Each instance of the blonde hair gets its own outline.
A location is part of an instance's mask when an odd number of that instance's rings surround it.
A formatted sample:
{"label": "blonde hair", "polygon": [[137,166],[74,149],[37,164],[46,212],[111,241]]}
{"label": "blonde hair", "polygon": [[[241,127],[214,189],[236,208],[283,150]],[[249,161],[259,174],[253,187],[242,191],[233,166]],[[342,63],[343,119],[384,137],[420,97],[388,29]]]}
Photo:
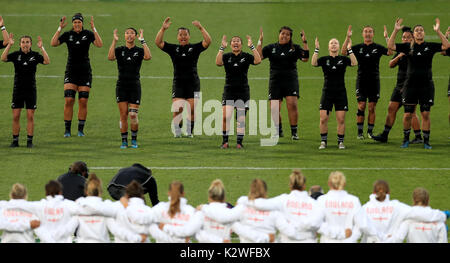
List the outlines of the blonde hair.
{"label": "blonde hair", "polygon": [[87,182],[86,180],[85,192],[87,196],[98,196],[98,197],[102,195],[102,184],[101,180],[97,177],[95,173],[91,173],[91,175],[90,173]]}
{"label": "blonde hair", "polygon": [[305,187],[306,179],[305,177],[300,170],[294,170],[289,177],[290,181],[290,188],[293,190],[300,190],[300,191],[304,190]]}
{"label": "blonde hair", "polygon": [[413,191],[413,201],[414,205],[428,206],[429,200],[429,194],[427,190],[421,187],[417,188]]}
{"label": "blonde hair", "polygon": [[267,194],[267,185],[264,180],[258,179],[254,179],[251,184],[250,189],[250,193],[249,191],[248,198],[249,200],[253,200],[257,198],[266,198]]}
{"label": "blonde hair", "polygon": [[178,181],[173,181],[169,186],[170,205],[169,210],[169,215],[172,219],[176,214],[176,213],[180,212],[180,200],[182,196],[184,193],[184,187],[182,183]]}
{"label": "blonde hair", "polygon": [[13,183],[10,193],[10,198],[13,199],[27,199],[27,190],[25,186],[19,183],[15,183],[14,185]]}
{"label": "blonde hair", "polygon": [[210,198],[215,201],[222,202],[225,200],[225,191],[223,183],[220,179],[215,179],[211,184],[208,190],[208,192],[209,198]]}
{"label": "blonde hair", "polygon": [[330,175],[328,179],[328,183],[330,187],[334,190],[343,190],[345,186],[346,182],[346,178],[342,172],[338,171],[333,171],[335,172],[331,172]]}
{"label": "blonde hair", "polygon": [[378,180],[374,183],[373,188],[373,192],[376,196],[376,199],[379,201],[383,201],[386,199],[386,195],[390,193],[390,190],[389,185],[386,181],[382,180]]}

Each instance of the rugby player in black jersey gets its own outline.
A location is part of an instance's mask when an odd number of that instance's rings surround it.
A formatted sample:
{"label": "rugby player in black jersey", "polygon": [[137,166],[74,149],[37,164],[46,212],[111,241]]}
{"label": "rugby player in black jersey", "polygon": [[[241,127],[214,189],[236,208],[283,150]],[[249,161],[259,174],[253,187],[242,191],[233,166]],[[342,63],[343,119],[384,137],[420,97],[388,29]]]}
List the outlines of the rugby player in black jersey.
{"label": "rugby player in black jersey", "polygon": [[192,44],[190,42],[190,33],[189,29],[182,27],[177,29],[177,39],[180,44],[171,44],[164,41],[164,32],[171,26],[170,17],[167,17],[164,21],[161,28],[157,34],[155,41],[156,45],[170,56],[173,64],[173,73],[174,75],[172,89],[172,105],[173,119],[172,123],[175,131],[175,138],[181,137],[182,116],[182,112],[186,102],[189,110],[187,121],[187,137],[193,137],[193,133],[195,118],[194,114],[200,90],[200,81],[197,70],[197,64],[200,54],[208,48],[211,42],[211,38],[209,34],[199,21],[193,21],[192,24],[200,30],[203,37],[203,41]]}
{"label": "rugby player in black jersey", "polygon": [[34,120],[34,113],[37,107],[36,79],[35,78],[37,66],[40,63],[46,65],[50,63],[50,59],[43,46],[42,40],[39,35],[37,45],[41,51],[42,55],[37,52],[31,50],[32,44],[32,38],[29,36],[22,36],[20,39],[20,50],[15,52],[9,53],[10,49],[14,43],[13,34],[10,34],[8,38],[8,43],[1,56],[1,60],[5,62],[13,62],[15,70],[14,86],[11,105],[13,118],[12,128],[13,140],[10,147],[19,147],[20,118],[21,110],[25,107],[27,111],[27,148],[33,148]]}
{"label": "rugby player in black jersey", "polygon": [[339,56],[339,41],[334,38],[329,41],[328,46],[329,55],[318,58],[319,50],[319,42],[316,37],[315,44],[315,50],[311,60],[311,64],[316,67],[321,67],[324,74],[324,83],[322,91],[322,95],[319,108],[320,112],[320,127],[321,143],[318,149],[325,149],[327,146],[328,126],[329,114],[332,110],[334,104],[337,124],[338,148],[341,149],[345,149],[344,143],[345,127],[345,115],[348,110],[348,103],[345,85],[345,72],[347,66],[356,66],[358,63],[356,58],[351,48],[351,38],[347,42],[347,51],[349,57],[343,56]]}
{"label": "rugby player in black jersey", "polygon": [[224,54],[224,50],[228,45],[225,34],[222,39],[222,43],[216,58],[216,66],[224,66],[226,75],[224,90],[222,98],[223,112],[223,139],[221,147],[224,149],[229,148],[228,140],[230,127],[230,118],[231,120],[235,107],[236,109],[237,131],[237,143],[236,147],[239,149],[243,148],[243,144],[242,144],[245,133],[245,125],[246,111],[248,108],[248,102],[250,98],[250,90],[247,77],[249,66],[260,64],[261,60],[260,56],[254,45],[250,36],[246,35],[248,46],[252,51],[253,55],[242,51],[242,39],[238,36],[233,36],[231,39],[230,44],[232,51]]}
{"label": "rugby player in black jersey", "polygon": [[138,126],[138,111],[141,99],[140,69],[142,64],[142,60],[151,60],[151,52],[144,38],[142,29],[140,29],[139,38],[143,48],[137,47],[135,44],[135,40],[137,36],[137,30],[130,27],[125,30],[125,46],[121,46],[116,48],[116,44],[119,39],[117,33],[117,29],[114,30],[112,43],[109,50],[108,59],[111,61],[117,60],[118,71],[119,75],[116,85],[116,100],[118,104],[120,116],[120,128],[122,140],[121,148],[128,148],[128,116],[130,117],[131,135],[131,148],[138,148],[137,140]]}
{"label": "rugby player in black jersey", "polygon": [[64,95],[65,99],[64,110],[64,114],[65,130],[64,137],[71,137],[71,127],[73,115],[73,110],[76,94],[78,91],[78,102],[79,106],[78,115],[78,136],[84,136],[84,130],[87,114],[87,106],[90,90],[92,86],[92,74],[89,56],[89,49],[92,42],[97,47],[102,47],[103,43],[94,25],[94,20],[92,16],[90,23],[92,31],[83,28],[84,19],[81,13],[76,13],[72,18],[72,29],[61,34],[61,30],[67,25],[65,16],[61,18],[59,26],[51,41],[51,46],[56,47],[66,42],[68,50],[68,57],[64,79]]}
{"label": "rugby player in black jersey", "polygon": [[[273,120],[277,129],[278,136],[282,135],[280,110],[283,99],[286,98],[286,102],[291,130],[291,138],[294,140],[299,140],[298,131],[298,109],[299,87],[297,67],[297,59],[307,63],[309,56],[309,49],[307,43],[306,36],[303,29],[301,33],[303,48],[298,45],[293,43],[292,38],[293,34],[293,30],[287,26],[283,26],[279,31],[278,42],[262,47],[263,33],[261,28],[260,38],[258,42],[257,49],[262,59],[268,58],[270,62],[270,70],[269,93],[268,99],[270,100],[271,111]],[[276,112],[278,116],[274,116]]]}
{"label": "rugby player in black jersey", "polygon": [[1,28],[3,40],[1,41],[0,42],[0,49],[2,49],[6,47],[9,41],[9,35],[4,24],[4,21],[1,15],[0,18],[0,30]]}
{"label": "rugby player in black jersey", "polygon": [[434,54],[448,48],[450,44],[440,30],[440,22],[437,17],[436,24],[432,27],[441,40],[441,43],[425,42],[424,38],[425,36],[424,27],[421,25],[414,26],[413,31],[414,40],[410,43],[395,43],[395,38],[397,34],[403,27],[401,24],[404,19],[397,19],[391,36],[388,43],[388,48],[395,51],[405,53],[408,61],[407,75],[404,85],[404,89],[402,102],[404,106],[405,112],[403,120],[404,132],[404,139],[401,148],[407,148],[409,145],[409,139],[411,124],[411,116],[414,111],[417,104],[419,104],[422,118],[422,129],[425,149],[432,149],[429,142],[431,122],[430,117],[430,110],[434,103],[434,86],[432,76],[432,61]]}
{"label": "rugby player in black jersey", "polygon": [[[377,141],[383,142],[387,142],[389,133],[391,129],[395,122],[396,116],[398,111],[402,105],[402,101],[403,85],[406,78],[407,66],[407,60],[404,53],[400,52],[397,52],[389,63],[390,69],[398,66],[397,81],[396,85],[393,91],[388,107],[388,112],[385,123],[384,129],[382,133],[378,135],[374,135],[372,138]],[[423,140],[421,136],[420,124],[415,111],[412,115],[412,126],[414,130],[415,135],[415,139],[409,143],[423,143]],[[402,37],[402,43],[410,43],[413,39],[413,34],[410,27],[404,27]],[[385,35],[388,35],[386,27],[385,29]]]}
{"label": "rugby player in black jersey", "polygon": [[[390,55],[393,53],[385,47],[373,42],[374,34],[374,29],[370,26],[364,26],[362,34],[364,41],[363,43],[352,46],[352,49],[358,61],[358,70],[356,84],[356,95],[358,103],[357,119],[358,139],[364,139],[363,131],[365,118],[365,110],[368,102],[368,125],[367,136],[372,139],[375,120],[375,110],[377,102],[380,96],[379,62],[382,55]],[[347,55],[347,42],[349,38],[348,34],[351,30],[351,25],[350,25],[347,32],[347,37],[343,44],[341,52],[343,55]]]}

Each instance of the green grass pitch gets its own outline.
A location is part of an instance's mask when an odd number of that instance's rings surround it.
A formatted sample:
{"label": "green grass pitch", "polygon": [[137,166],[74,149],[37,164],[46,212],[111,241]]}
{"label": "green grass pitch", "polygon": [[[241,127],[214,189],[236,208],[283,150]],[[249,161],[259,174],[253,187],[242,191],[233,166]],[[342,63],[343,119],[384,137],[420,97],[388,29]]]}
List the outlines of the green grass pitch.
{"label": "green grass pitch", "polygon": [[[300,141],[291,141],[285,103],[282,109],[285,136],[275,147],[260,147],[260,139],[268,136],[246,136],[244,140],[245,150],[220,150],[221,136],[197,136],[192,139],[174,139],[170,127],[171,86],[172,66],[169,56],[156,47],[154,39],[165,17],[170,16],[173,22],[165,37],[168,42],[176,42],[176,27],[185,26],[191,29],[191,42],[201,41],[201,33],[190,23],[198,19],[212,36],[213,43],[200,57],[198,65],[203,101],[221,99],[224,81],[224,69],[215,66],[215,59],[223,33],[228,36],[250,34],[256,44],[260,26],[264,29],[264,45],[276,42],[279,28],[286,24],[294,29],[294,42],[299,43],[301,29],[305,30],[310,50],[314,50],[314,36],[318,37],[321,44],[320,56],[327,55],[326,48],[329,39],[336,36],[342,43],[349,23],[353,26],[353,44],[362,42],[361,30],[364,25],[372,25],[375,30],[375,42],[385,45],[383,25],[391,32],[396,18],[403,17],[405,25],[424,24],[428,41],[439,41],[432,27],[437,16],[441,19],[441,31],[444,32],[450,23],[450,1],[304,1],[280,3],[243,3],[147,1],[0,1],[1,13],[8,31],[14,33],[16,42],[11,51],[18,50],[18,37],[22,35],[41,36],[52,63],[46,66],[39,65],[37,74],[38,106],[35,116],[35,149],[24,148],[26,135],[26,114],[22,111],[20,148],[10,149],[12,115],[10,107],[14,72],[12,63],[0,63],[0,199],[8,199],[11,185],[17,181],[28,186],[30,201],[44,197],[44,184],[66,172],[72,161],[83,160],[103,180],[104,198],[109,198],[105,187],[118,169],[138,162],[152,168],[158,183],[160,199],[166,200],[167,186],[174,179],[184,182],[187,199],[193,206],[207,202],[207,190],[211,181],[217,178],[223,179],[227,192],[227,201],[234,203],[238,197],[247,194],[251,180],[258,177],[267,181],[270,197],[288,191],[288,176],[293,168],[302,168],[309,186],[320,183],[328,191],[326,183],[329,173],[336,168],[342,170],[347,178],[347,190],[359,197],[363,204],[368,201],[373,182],[378,179],[386,179],[391,185],[391,198],[410,204],[413,189],[422,186],[430,191],[431,206],[443,210],[450,209],[450,156],[449,103],[446,94],[449,78],[450,59],[437,53],[432,64],[436,90],[435,105],[432,109],[431,150],[424,150],[421,145],[411,145],[409,149],[399,149],[402,138],[402,109],[398,114],[388,144],[378,144],[370,140],[360,141],[356,139],[356,109],[355,88],[356,68],[347,69],[346,84],[350,108],[346,120],[345,150],[337,150],[336,123],[332,112],[329,124],[329,148],[319,152],[319,116],[318,107],[323,81],[321,69],[312,67],[310,63],[297,62],[300,79],[299,120]],[[90,55],[93,72],[93,85],[89,101],[89,112],[86,124],[86,137],[63,138],[63,78],[67,56],[66,46],[50,47],[50,41],[57,28],[60,15],[70,17],[78,11],[87,17],[94,16],[96,27],[104,42],[103,48],[90,47]],[[142,101],[139,113],[139,149],[120,149],[119,115],[115,99],[116,63],[106,60],[115,27],[119,30],[119,45],[124,44],[122,31],[129,26],[143,29],[153,57],[150,61],[144,61],[141,69]],[[381,85],[381,98],[376,109],[375,134],[382,131],[397,70],[388,68],[389,57],[384,56],[380,63]],[[267,100],[269,61],[265,60],[259,65],[249,69],[251,99]],[[203,121],[212,113],[203,112]],[[227,169],[207,169],[207,167],[227,167]],[[74,134],[78,121],[74,121],[72,126]],[[230,142],[234,146],[235,136],[230,136]],[[198,167],[192,169],[177,167]],[[76,119],[77,105],[74,110]]]}

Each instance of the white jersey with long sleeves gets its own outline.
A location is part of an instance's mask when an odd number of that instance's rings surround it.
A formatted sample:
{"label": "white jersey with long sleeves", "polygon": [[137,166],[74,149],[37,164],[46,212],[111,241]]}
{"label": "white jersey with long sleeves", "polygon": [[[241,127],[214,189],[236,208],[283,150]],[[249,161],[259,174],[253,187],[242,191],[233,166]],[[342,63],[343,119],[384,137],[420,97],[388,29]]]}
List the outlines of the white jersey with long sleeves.
{"label": "white jersey with long sleeves", "polygon": [[[387,242],[402,242],[406,239],[407,243],[447,243],[447,232],[444,221],[442,219],[445,217],[440,217],[439,221],[429,222],[422,221],[425,218],[431,218],[435,217],[437,211],[428,207],[418,206],[414,206],[404,220],[397,231],[395,231],[394,235],[387,240]],[[443,213],[440,214],[444,215]]]}
{"label": "white jersey with long sleeves", "polygon": [[193,207],[187,204],[187,200],[184,198],[180,198],[180,212],[176,213],[173,218],[169,216],[170,202],[161,202],[152,208],[155,218],[155,222],[165,224],[162,232],[159,228],[157,224],[153,224],[150,228],[150,233],[157,242],[162,243],[167,243],[171,242],[178,243],[182,243],[186,242],[186,238],[194,235],[200,229],[202,222],[202,215],[196,211]]}
{"label": "white jersey with long sleeves", "polygon": [[[266,210],[278,210],[285,216],[288,222],[296,227],[298,233],[303,239],[293,239],[281,233],[280,236],[280,241],[284,243],[296,242],[313,243],[317,243],[317,231],[320,227],[324,219],[324,214],[322,210],[318,205],[316,200],[310,197],[306,191],[292,190],[289,194],[285,194],[269,199],[259,198],[254,200],[253,204],[256,208]],[[251,206],[252,202],[249,203]]]}
{"label": "white jersey with long sleeves", "polygon": [[[360,211],[361,205],[359,200],[356,196],[349,194],[344,190],[331,190],[326,194],[320,196],[317,201],[319,205],[323,210],[325,214],[325,220],[318,232],[321,234],[320,243],[346,242],[356,242],[361,233],[356,225],[356,214]],[[345,229],[352,229],[352,236],[346,239],[345,236]]]}
{"label": "white jersey with long sleeves", "polygon": [[203,205],[201,210],[203,214],[203,224],[201,230],[197,233],[196,238],[199,242],[204,243],[220,243],[225,241],[223,240],[231,240],[231,227],[233,220],[229,221],[224,218],[214,218],[206,216],[205,214],[223,214],[230,213],[231,209],[227,207],[227,203],[215,202],[211,202],[211,203]]}
{"label": "white jersey with long sleeves", "polygon": [[[130,198],[128,201],[128,206],[124,209],[119,209],[116,218],[116,223],[122,228],[127,230],[135,235],[127,235],[125,240],[120,236],[115,236],[115,243],[127,243],[132,242],[134,243],[141,242],[141,236],[138,234],[142,234],[149,235],[148,229],[154,218],[152,210],[149,206],[146,206],[143,199],[139,198]],[[149,242],[149,240],[146,241]]]}
{"label": "white jersey with long sleeves", "polygon": [[[29,209],[29,204],[26,200],[20,199],[10,199],[12,200],[1,202],[0,205],[3,219],[7,221],[11,224],[22,226],[27,224],[29,225],[31,220],[39,220]],[[24,231],[12,231],[4,230],[1,239],[1,243],[34,243],[35,239],[33,230],[29,229]]]}

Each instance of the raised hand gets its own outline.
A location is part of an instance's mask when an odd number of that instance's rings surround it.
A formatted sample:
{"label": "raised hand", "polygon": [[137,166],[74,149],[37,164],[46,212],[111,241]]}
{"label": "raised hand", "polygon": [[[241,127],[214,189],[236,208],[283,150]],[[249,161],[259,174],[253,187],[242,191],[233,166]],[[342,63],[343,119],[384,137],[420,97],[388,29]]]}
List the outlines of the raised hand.
{"label": "raised hand", "polygon": [[353,26],[349,25],[346,36],[347,38],[351,38],[352,34],[352,27]]}
{"label": "raised hand", "polygon": [[260,28],[260,33],[259,40],[262,41],[264,36],[263,34],[263,30],[261,26]]}
{"label": "raised hand", "polygon": [[352,42],[351,38],[348,40],[347,49],[351,49],[352,47]]}
{"label": "raised hand", "polygon": [[301,35],[302,41],[305,42],[307,41],[306,36],[306,35],[303,29],[302,28]]}
{"label": "raised hand", "polygon": [[91,21],[90,22],[91,28],[94,32],[95,31],[94,28],[95,30],[94,19],[92,15],[91,17]]}
{"label": "raised hand", "polygon": [[226,48],[228,43],[227,44],[227,39],[226,35],[223,35],[221,45],[223,48]]}
{"label": "raised hand", "polygon": [[447,39],[450,35],[450,25],[447,29],[445,36]]}
{"label": "raised hand", "polygon": [[399,31],[405,26],[402,25],[403,19],[401,18],[397,18],[394,26],[394,30]]}
{"label": "raised hand", "polygon": [[315,39],[315,48],[318,49],[320,48],[319,42],[317,36]]}
{"label": "raised hand", "polygon": [[63,16],[60,20],[59,26],[62,28],[64,28],[67,24],[68,23],[64,21],[66,21],[66,16]]}
{"label": "raised hand", "polygon": [[4,21],[1,15],[0,17],[0,27],[4,26]]}
{"label": "raised hand", "polygon": [[246,35],[246,37],[248,41],[248,47],[254,46],[253,45],[253,43],[250,35]]}
{"label": "raised hand", "polygon": [[170,26],[172,22],[170,22],[170,17],[167,17],[164,21],[162,26],[164,30],[168,29]]}
{"label": "raised hand", "polygon": [[192,22],[193,25],[199,29],[203,28],[202,27],[202,26],[199,21],[196,20]]}
{"label": "raised hand", "polygon": [[40,50],[43,46],[43,42],[41,37],[39,36],[38,35],[38,40],[37,45],[39,49],[40,47]]}
{"label": "raised hand", "polygon": [[139,29],[139,35],[138,40],[143,40],[144,38],[143,34],[144,30],[143,29]]}
{"label": "raised hand", "polygon": [[384,36],[385,40],[387,38],[389,38],[389,36],[386,25],[384,25]]}
{"label": "raised hand", "polygon": [[113,39],[116,41],[120,40],[119,39],[118,35],[117,34],[118,30],[116,29],[114,29],[113,34]]}
{"label": "raised hand", "polygon": [[14,45],[13,33],[10,33],[9,35],[8,44],[12,46],[13,45]]}
{"label": "raised hand", "polygon": [[438,32],[440,29],[440,22],[439,18],[436,18],[436,23],[433,27],[434,31]]}

